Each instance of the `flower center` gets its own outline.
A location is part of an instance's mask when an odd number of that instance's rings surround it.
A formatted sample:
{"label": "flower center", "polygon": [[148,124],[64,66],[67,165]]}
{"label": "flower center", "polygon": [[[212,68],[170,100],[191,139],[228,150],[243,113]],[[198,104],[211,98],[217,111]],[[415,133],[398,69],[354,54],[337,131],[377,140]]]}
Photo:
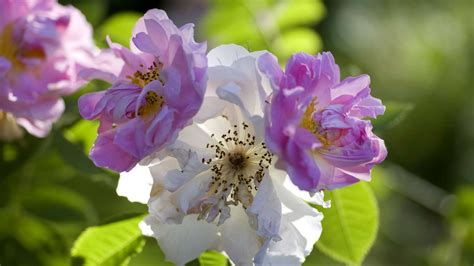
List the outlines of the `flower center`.
{"label": "flower center", "polygon": [[11,62],[13,70],[14,69],[19,69],[22,67],[22,63],[18,60],[16,56],[18,52],[18,49],[13,40],[12,36],[12,32],[13,28],[12,24],[9,24],[5,26],[3,30],[0,34],[0,56],[4,57]]}
{"label": "flower center", "polygon": [[229,154],[228,159],[231,165],[231,168],[236,171],[243,169],[245,167],[246,159],[242,153],[238,152],[237,153],[233,153]]}
{"label": "flower center", "polygon": [[156,92],[152,91],[148,91],[145,96],[145,100],[144,104],[140,106],[137,113],[139,117],[145,118],[149,117],[149,116],[157,113],[163,106],[165,102],[164,97],[157,94]]}
{"label": "flower center", "polygon": [[0,34],[0,55],[8,60],[12,65],[12,69],[14,72],[21,71],[26,65],[20,60],[21,58],[28,59],[45,59],[46,55],[44,50],[41,46],[37,45],[22,44],[21,46],[18,46],[18,43],[22,43],[24,41],[13,40],[13,24],[10,23],[5,26]]}
{"label": "flower center", "polygon": [[264,142],[256,143],[255,136],[247,132],[248,125],[243,122],[240,126],[235,125],[224,134],[217,138],[213,133],[210,137],[216,140],[217,144],[207,144],[206,147],[214,151],[214,157],[207,159],[203,158],[201,162],[210,165],[212,174],[211,181],[203,201],[198,219],[205,219],[209,222],[214,221],[220,214],[218,225],[222,224],[230,215],[230,210],[229,205],[236,205],[242,204],[242,207],[246,209],[252,204],[254,195],[258,189],[259,185],[271,163],[273,154],[268,151]]}
{"label": "flower center", "polygon": [[[155,80],[159,80],[164,86],[164,82],[160,76],[160,72],[163,67],[163,65],[159,60],[158,63],[154,61],[152,65],[142,71],[138,70],[132,75],[134,76],[127,76],[131,81],[131,83],[135,84],[141,87],[142,88],[144,87],[151,82]],[[144,68],[144,66],[140,64],[140,67]]]}
{"label": "flower center", "polygon": [[314,119],[314,115],[317,110],[316,109],[317,101],[317,97],[314,97],[310,102],[306,108],[306,109],[301,119],[300,123],[300,127],[306,129],[312,133],[316,138],[318,138],[321,143],[325,146],[331,145],[330,144],[330,142],[324,132],[321,132],[321,129],[318,122]]}

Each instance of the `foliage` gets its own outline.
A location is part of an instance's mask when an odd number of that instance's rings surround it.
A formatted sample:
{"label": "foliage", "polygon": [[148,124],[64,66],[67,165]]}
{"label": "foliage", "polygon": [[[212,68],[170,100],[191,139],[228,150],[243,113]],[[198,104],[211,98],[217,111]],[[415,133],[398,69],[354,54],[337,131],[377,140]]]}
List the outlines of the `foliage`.
{"label": "foliage", "polygon": [[140,216],[118,221],[100,226],[90,227],[82,233],[75,243],[71,251],[73,265],[127,265],[131,257],[135,254],[140,252],[145,244],[145,240],[138,227],[138,223],[144,218],[141,214]]}
{"label": "foliage", "polygon": [[284,62],[289,58],[292,53],[304,51],[313,54],[317,52],[321,49],[322,45],[319,35],[310,28],[322,19],[325,13],[324,7],[320,0],[301,0],[289,1],[267,0],[258,1],[246,0],[229,1],[215,0],[204,20],[204,27],[205,33],[212,47],[225,43],[235,43],[243,46],[252,51],[259,50],[268,50],[272,52]]}
{"label": "foliage", "polygon": [[208,251],[203,253],[202,253],[198,260],[200,265],[203,266],[226,266],[228,265],[227,258],[222,254],[218,252],[214,251]]}
{"label": "foliage", "polygon": [[323,233],[316,246],[324,253],[336,260],[351,265],[360,265],[373,244],[377,234],[378,226],[378,209],[376,200],[369,186],[363,182],[343,188],[331,191],[327,193],[328,197],[331,201],[331,207],[323,210],[324,218],[322,222],[323,229]]}
{"label": "foliage", "polygon": [[[470,265],[474,259],[473,187],[461,186],[462,182],[472,182],[473,135],[472,124],[472,93],[469,80],[472,64],[462,59],[471,55],[472,41],[467,33],[472,27],[469,1],[435,1],[431,4],[396,2],[390,4],[376,3],[328,1],[325,8],[320,0],[238,0],[234,1],[212,0],[200,31],[211,47],[224,43],[238,43],[251,50],[268,49],[277,55],[283,64],[291,53],[301,51],[315,53],[322,49],[321,36],[313,30],[328,11],[327,21],[317,29],[324,38],[325,48],[333,52],[342,68],[349,65],[371,74],[374,92],[382,97],[387,106],[386,114],[374,121],[375,132],[386,137],[391,161],[399,161],[422,177],[391,170],[387,165],[374,169],[371,185],[377,197],[380,208],[380,229],[376,243],[364,263],[368,265],[400,264],[443,265]],[[78,116],[76,102],[81,94],[106,88],[106,84],[92,83],[79,92],[66,98],[66,112],[47,139],[38,139],[28,136],[17,142],[0,144],[0,185],[4,191],[0,195],[0,265],[65,265],[70,259],[70,248],[82,230],[118,213],[134,211],[145,213],[145,206],[130,203],[115,194],[117,175],[97,168],[88,160],[87,155],[96,136],[97,123],[83,120]],[[327,193],[334,207],[323,211],[325,215],[321,240],[307,259],[306,265],[360,264],[374,240],[377,231],[378,219],[367,221],[370,216],[377,217],[377,205],[367,184],[361,184]],[[143,10],[117,12],[120,1],[65,0],[81,9],[93,24],[98,44],[105,47],[105,36],[109,34],[114,41],[128,46],[131,28]],[[87,249],[106,244],[100,240],[129,238],[133,240],[113,260],[122,262],[143,247],[144,239],[137,236],[138,217],[91,227],[82,234],[75,247],[76,263],[81,262],[78,256],[100,258],[100,254]],[[131,265],[165,264],[163,255],[155,241],[147,241],[144,251],[131,259]],[[228,261],[217,252],[206,252],[190,265],[226,265]],[[435,174],[441,177],[438,185],[443,186],[441,202],[427,197],[427,182],[419,182],[422,178],[434,180]],[[415,108],[407,100],[416,103],[416,112],[408,113]],[[131,235],[122,235],[119,228]],[[389,102],[384,99],[392,99],[400,102]],[[463,179],[456,173],[464,173]]]}
{"label": "foliage", "polygon": [[143,15],[135,12],[121,12],[123,13],[118,13],[108,18],[103,23],[99,28],[97,35],[97,39],[99,44],[105,46],[105,42],[106,36],[110,37],[112,41],[123,45],[128,47],[133,27],[138,19]]}
{"label": "foliage", "polygon": [[413,104],[396,102],[384,102],[385,107],[386,105],[386,110],[383,116],[377,118],[372,121],[373,126],[375,131],[378,132],[385,131],[395,126],[404,120],[408,113],[413,110],[414,107]]}

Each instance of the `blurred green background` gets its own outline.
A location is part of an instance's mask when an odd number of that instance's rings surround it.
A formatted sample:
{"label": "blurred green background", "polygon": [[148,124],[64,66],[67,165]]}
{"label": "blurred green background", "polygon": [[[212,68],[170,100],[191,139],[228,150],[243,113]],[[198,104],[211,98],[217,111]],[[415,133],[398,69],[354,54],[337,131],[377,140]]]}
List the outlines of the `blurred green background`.
{"label": "blurred green background", "polygon": [[[323,1],[315,0],[286,1],[268,0],[207,1],[191,0],[145,1],[117,0],[63,0],[62,4],[72,4],[82,10],[94,27],[97,44],[103,47],[105,35],[109,34],[115,42],[128,43],[131,28],[138,17],[151,8],[163,8],[177,25],[194,21],[198,41],[208,40],[209,49],[224,43],[238,43],[251,50],[266,49],[276,54],[282,63],[294,52],[305,51],[313,54],[320,51],[332,51],[342,71],[342,77],[367,73],[372,77],[372,94],[382,99],[396,119],[382,118],[376,126],[377,133],[385,140],[389,153],[387,161],[374,170],[372,186],[376,194],[380,210],[380,225],[376,242],[365,260],[364,265],[474,265],[474,90],[473,86],[474,62],[474,0],[362,0],[358,1],[342,0]],[[96,123],[81,120],[77,112],[76,99],[85,92],[107,88],[105,83],[93,82],[74,95],[66,98],[67,110],[48,138],[38,139],[28,136],[18,142],[0,143],[2,154],[0,170],[0,265],[68,265],[70,248],[77,237],[86,227],[104,222],[124,213],[144,213],[146,206],[129,202],[115,194],[118,175],[96,168],[86,157],[95,136]],[[149,238],[142,253],[132,258],[131,265],[166,265],[155,241]],[[341,265],[315,249],[305,265]]]}

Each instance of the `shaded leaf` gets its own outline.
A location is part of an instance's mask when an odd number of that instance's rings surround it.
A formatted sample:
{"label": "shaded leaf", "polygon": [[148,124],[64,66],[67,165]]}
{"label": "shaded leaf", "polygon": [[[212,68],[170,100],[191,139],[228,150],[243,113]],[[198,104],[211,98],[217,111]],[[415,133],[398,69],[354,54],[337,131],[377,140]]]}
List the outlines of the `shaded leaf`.
{"label": "shaded leaf", "polygon": [[321,237],[317,244],[319,250],[336,260],[351,265],[360,265],[373,244],[377,234],[379,220],[377,203],[372,191],[366,183],[360,182],[358,184],[326,192],[331,202],[331,207],[327,209],[323,209],[324,218],[322,222],[323,232]]}
{"label": "shaded leaf", "polygon": [[377,118],[372,121],[373,127],[375,131],[380,132],[386,130],[399,124],[414,107],[414,105],[409,103],[393,102],[387,102],[383,104],[385,104],[386,108],[384,115]]}
{"label": "shaded leaf", "polygon": [[53,185],[36,187],[26,195],[23,204],[25,209],[39,217],[56,222],[79,222],[81,221],[90,223],[96,221],[97,215],[92,205],[82,196],[76,192],[65,187]]}
{"label": "shaded leaf", "polygon": [[141,251],[145,243],[145,239],[142,235],[140,230],[138,224],[144,217],[141,215],[136,217],[98,226],[90,227],[83,232],[76,241],[71,251],[73,265],[127,265],[131,257]]}
{"label": "shaded leaf", "polygon": [[83,149],[67,140],[60,132],[54,130],[54,145],[55,147],[62,157],[63,160],[70,165],[80,172],[92,174],[103,174],[104,172],[100,168],[96,167],[88,157],[84,154]]}

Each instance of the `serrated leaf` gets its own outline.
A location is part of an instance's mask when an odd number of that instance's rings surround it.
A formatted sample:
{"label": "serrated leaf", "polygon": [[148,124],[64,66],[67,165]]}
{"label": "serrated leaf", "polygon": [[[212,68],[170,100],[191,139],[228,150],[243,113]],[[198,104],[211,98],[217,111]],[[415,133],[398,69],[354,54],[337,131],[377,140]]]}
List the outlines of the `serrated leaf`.
{"label": "serrated leaf", "polygon": [[99,226],[90,227],[83,232],[76,241],[71,251],[73,265],[82,265],[86,266],[98,265],[102,266],[111,265],[126,265],[132,256],[140,252],[145,244],[145,239],[142,235],[137,224],[143,219],[143,215]]}
{"label": "serrated leaf", "polygon": [[135,12],[122,12],[113,15],[106,20],[100,27],[98,31],[98,41],[105,45],[105,38],[108,34],[112,41],[123,45],[128,47],[133,28],[138,19],[143,15]]}
{"label": "serrated leaf", "polygon": [[393,102],[384,103],[386,107],[386,110],[383,116],[378,117],[372,121],[373,127],[375,131],[380,132],[386,130],[399,124],[414,107],[414,105],[409,103]]}
{"label": "serrated leaf", "polygon": [[366,183],[360,182],[358,184],[335,190],[326,193],[331,201],[331,207],[327,209],[323,209],[324,218],[322,222],[323,231],[320,240],[316,243],[319,250],[336,260],[351,265],[360,265],[373,244],[377,234],[379,219],[379,214],[376,200],[370,187]]}
{"label": "serrated leaf", "polygon": [[228,266],[227,259],[222,253],[215,251],[210,250],[212,251],[207,251],[201,254],[199,258],[199,262],[201,266]]}

